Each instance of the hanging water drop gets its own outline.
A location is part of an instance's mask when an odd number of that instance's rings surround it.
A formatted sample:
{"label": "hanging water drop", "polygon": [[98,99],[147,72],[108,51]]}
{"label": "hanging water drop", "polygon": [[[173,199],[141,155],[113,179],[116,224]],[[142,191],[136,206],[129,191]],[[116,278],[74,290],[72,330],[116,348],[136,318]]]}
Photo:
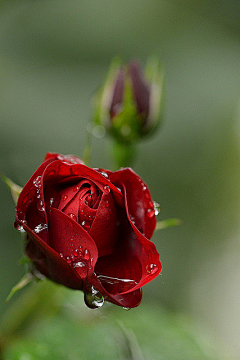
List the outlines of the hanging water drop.
{"label": "hanging water drop", "polygon": [[158,203],[154,201],[153,203],[154,207],[155,216],[157,216],[160,212],[161,209],[159,204]]}
{"label": "hanging water drop", "polygon": [[85,304],[90,308],[92,309],[96,309],[102,307],[104,303],[104,298],[101,294],[101,293],[96,290],[93,286],[91,286],[91,290],[89,292],[85,292],[84,297]]}
{"label": "hanging water drop", "polygon": [[25,231],[22,225],[17,225],[17,230],[21,232],[22,233],[26,232]]}

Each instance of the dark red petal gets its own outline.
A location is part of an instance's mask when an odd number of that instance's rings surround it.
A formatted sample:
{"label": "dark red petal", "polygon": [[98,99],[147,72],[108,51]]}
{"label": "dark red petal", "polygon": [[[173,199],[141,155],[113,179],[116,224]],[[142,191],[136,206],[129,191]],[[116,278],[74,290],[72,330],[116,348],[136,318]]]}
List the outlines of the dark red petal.
{"label": "dark red petal", "polygon": [[145,81],[142,70],[137,62],[131,62],[129,65],[129,70],[132,83],[133,90],[134,96],[138,110],[139,113],[142,113],[147,117],[149,113],[149,106],[150,92],[148,84]]}
{"label": "dark red petal", "polygon": [[74,155],[63,155],[58,153],[54,153],[48,152],[45,157],[45,160],[52,158],[54,160],[59,160],[68,162],[74,164],[84,164],[84,162],[78,157]]}
{"label": "dark red petal", "polygon": [[121,192],[107,179],[97,171],[86,166],[81,164],[68,164],[59,160],[56,160],[50,164],[44,173],[44,181],[49,182],[56,184],[60,183],[61,185],[66,184],[70,182],[76,182],[82,178],[92,181],[102,192],[109,193],[111,190],[120,203],[123,196]]}
{"label": "dark red petal", "polygon": [[[26,221],[29,227],[33,230],[37,225],[45,226],[47,223],[47,218],[45,209],[45,205],[43,191],[43,180],[42,176],[44,172],[47,167],[55,159],[49,158],[48,160],[44,161],[34,173],[24,187],[19,196],[19,197],[16,209],[16,221],[21,225]],[[41,238],[47,243],[47,232],[43,231],[41,234]]]}
{"label": "dark red petal", "polygon": [[[66,258],[72,259],[73,267],[76,262],[80,262],[79,257],[84,261],[82,262],[87,263],[87,270],[88,276],[93,270],[95,265],[98,258],[98,251],[96,246],[94,242],[87,232],[75,221],[71,218],[57,209],[52,209],[48,215],[49,227],[49,244],[56,252],[60,253]],[[76,267],[75,269],[82,277],[86,277],[86,268]]]}
{"label": "dark red petal", "polygon": [[27,250],[27,254],[35,263],[38,270],[55,282],[62,284],[70,288],[82,290],[83,284],[82,279],[78,275],[76,271],[53,249],[47,244],[35,233],[25,224],[23,226],[27,232],[32,242],[31,246]]}
{"label": "dark red petal", "polygon": [[105,300],[122,307],[131,308],[138,306],[140,304],[142,297],[142,289],[138,289],[132,292],[131,292],[124,294],[116,294],[114,295],[109,293],[102,285],[98,279],[95,274],[92,274],[90,278],[88,279],[89,281],[87,286],[91,285],[92,286],[96,289],[104,296]]}
{"label": "dark red petal", "polygon": [[111,182],[122,188],[124,187],[126,190],[126,204],[129,213],[130,221],[135,223],[136,227],[149,239],[151,238],[153,233],[156,226],[156,217],[154,213],[154,209],[153,204],[149,190],[147,186],[143,181],[132,169],[128,168],[124,168],[111,174],[110,177]]}
{"label": "dark red petal", "polygon": [[118,231],[116,223],[117,221],[117,217],[115,204],[111,195],[112,194],[103,194],[94,220],[91,228],[89,234],[95,242],[98,249],[99,257],[101,256],[108,255],[112,253],[115,247],[116,243],[118,239]]}

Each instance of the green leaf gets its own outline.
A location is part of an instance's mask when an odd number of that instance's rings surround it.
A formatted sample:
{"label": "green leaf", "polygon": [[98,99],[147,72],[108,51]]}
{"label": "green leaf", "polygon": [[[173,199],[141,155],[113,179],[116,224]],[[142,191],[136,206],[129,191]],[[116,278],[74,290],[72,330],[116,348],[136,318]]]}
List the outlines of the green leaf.
{"label": "green leaf", "polygon": [[4,175],[5,174],[0,173],[0,175],[3,181],[7,186],[10,189],[14,203],[17,204],[18,199],[19,195],[22,190],[22,187],[21,187],[13,182],[13,181]]}
{"label": "green leaf", "polygon": [[23,288],[28,284],[34,280],[35,280],[35,276],[33,274],[29,273],[28,273],[23,276],[23,277],[11,290],[9,294],[6,299],[6,303],[8,303],[8,302],[17,291]]}
{"label": "green leaf", "polygon": [[170,218],[172,219],[168,219],[161,221],[157,222],[156,229],[154,230],[160,230],[175,226],[181,225],[182,223],[183,222],[179,219],[175,218]]}

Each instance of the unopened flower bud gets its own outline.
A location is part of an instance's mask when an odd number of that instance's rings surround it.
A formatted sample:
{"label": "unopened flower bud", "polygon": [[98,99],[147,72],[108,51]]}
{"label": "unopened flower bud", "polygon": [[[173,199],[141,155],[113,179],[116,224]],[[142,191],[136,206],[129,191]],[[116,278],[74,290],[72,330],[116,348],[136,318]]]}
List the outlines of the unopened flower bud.
{"label": "unopened flower bud", "polygon": [[143,71],[138,61],[132,61],[128,64],[121,64],[119,60],[113,60],[105,83],[96,96],[94,103],[94,121],[96,125],[102,125],[117,141],[124,142],[132,142],[147,134],[151,131],[155,130],[161,119],[162,107],[163,83],[163,72],[160,68],[159,62],[156,58],[152,58],[147,63]]}

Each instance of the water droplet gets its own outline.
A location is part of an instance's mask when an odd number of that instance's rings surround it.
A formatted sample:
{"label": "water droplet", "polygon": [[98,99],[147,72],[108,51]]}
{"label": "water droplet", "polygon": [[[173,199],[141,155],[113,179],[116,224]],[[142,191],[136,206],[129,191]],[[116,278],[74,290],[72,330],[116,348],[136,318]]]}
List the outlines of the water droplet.
{"label": "water droplet", "polygon": [[71,264],[72,261],[70,257],[68,256],[67,255],[66,260],[68,263],[69,264]]}
{"label": "water droplet", "polygon": [[156,216],[159,214],[161,209],[159,204],[158,203],[154,201],[153,203],[154,207],[154,211]]}
{"label": "water droplet", "polygon": [[84,297],[85,304],[90,308],[92,309],[96,309],[102,307],[104,303],[104,299],[100,292],[99,292],[92,286],[91,285],[91,289],[89,292],[85,292]]}
{"label": "water droplet", "polygon": [[40,196],[40,190],[38,188],[36,191],[36,197],[39,198],[40,198],[41,194]]}
{"label": "water droplet", "polygon": [[83,226],[87,223],[85,221],[82,221],[81,225]]}
{"label": "water droplet", "polygon": [[40,187],[41,185],[41,176],[37,176],[33,181],[33,183],[35,186],[36,187]]}
{"label": "water droplet", "polygon": [[77,257],[79,253],[79,250],[77,249],[75,249],[73,253],[75,257]]}
{"label": "water droplet", "polygon": [[47,229],[47,224],[38,224],[34,229],[33,231],[36,233],[39,233],[44,230]]}
{"label": "water droplet", "polygon": [[83,249],[83,247],[81,246],[79,246],[79,251],[80,255],[82,255]]}
{"label": "water droplet", "polygon": [[67,200],[68,196],[66,195],[64,195],[63,199],[64,201]]}
{"label": "water droplet", "polygon": [[83,254],[83,258],[88,261],[90,258],[90,253],[88,249],[85,249],[84,253]]}
{"label": "water droplet", "polygon": [[41,211],[45,211],[44,204],[42,200],[39,200],[38,204],[37,205],[38,210]]}
{"label": "water droplet", "polygon": [[146,214],[149,218],[152,218],[155,214],[155,210],[152,208],[148,208]]}
{"label": "water droplet", "polygon": [[124,310],[128,311],[132,308],[123,307]]}
{"label": "water droplet", "polygon": [[108,208],[109,207],[109,203],[107,201],[105,206]]}
{"label": "water droplet", "polygon": [[76,261],[78,262],[73,262],[73,268],[82,268],[86,266],[86,264],[85,263],[81,261]]}
{"label": "water droplet", "polygon": [[107,185],[106,184],[103,188],[106,193],[109,193],[110,191],[110,187]]}
{"label": "water droplet", "polygon": [[147,188],[143,183],[142,191],[143,190],[144,192]]}
{"label": "water droplet", "polygon": [[106,178],[108,178],[108,174],[106,172],[102,171],[99,173],[104,176]]}
{"label": "water droplet", "polygon": [[144,196],[145,196],[146,199],[150,199],[150,196],[148,192],[146,192]]}
{"label": "water droplet", "polygon": [[50,204],[50,206],[51,208],[54,202],[54,198],[50,198],[49,202]]}
{"label": "water droplet", "polygon": [[72,219],[76,221],[77,221],[77,220],[76,216],[72,213],[68,213],[67,215]]}
{"label": "water droplet", "polygon": [[78,189],[79,191],[79,186],[77,184],[73,189],[73,190],[75,193]]}
{"label": "water droplet", "polygon": [[16,229],[22,233],[26,232],[25,231],[22,225],[17,225]]}
{"label": "water droplet", "polygon": [[122,192],[120,191],[122,190],[118,187],[116,187],[118,191]]}
{"label": "water droplet", "polygon": [[60,257],[63,258],[64,257],[62,253],[59,253]]}
{"label": "water droplet", "polygon": [[149,264],[151,265],[147,266],[147,272],[151,274],[152,275],[154,275],[158,270],[158,266],[155,264]]}

